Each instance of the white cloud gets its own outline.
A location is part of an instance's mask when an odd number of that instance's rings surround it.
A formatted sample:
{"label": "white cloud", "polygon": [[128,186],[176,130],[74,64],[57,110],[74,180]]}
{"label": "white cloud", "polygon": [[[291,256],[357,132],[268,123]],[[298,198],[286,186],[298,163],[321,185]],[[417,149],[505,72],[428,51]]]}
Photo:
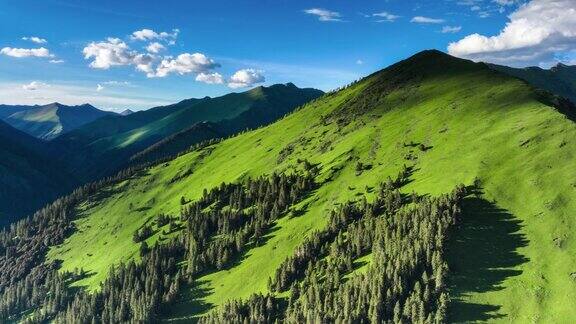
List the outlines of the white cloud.
{"label": "white cloud", "polygon": [[453,55],[480,61],[486,61],[503,64],[522,65],[538,64],[552,60],[557,56],[576,49],[576,3],[572,0],[533,0],[523,5],[509,16],[509,21],[501,32],[494,36],[486,36],[478,34],[469,35],[459,41],[449,44],[448,52]]}
{"label": "white cloud", "polygon": [[57,64],[64,63],[65,61],[61,59],[53,59],[48,61],[50,62],[48,63]]}
{"label": "white cloud", "polygon": [[181,75],[191,73],[205,73],[212,69],[219,67],[220,65],[203,54],[199,53],[190,54],[188,53],[179,54],[175,59],[169,58],[163,59],[156,69],[155,73],[149,73],[149,77],[164,77],[172,73],[176,73]]}
{"label": "white cloud", "polygon": [[364,61],[360,59],[359,58],[356,62],[357,65],[363,65],[364,63]]}
{"label": "white cloud", "polygon": [[376,17],[381,18],[377,21],[380,22],[393,22],[399,18],[400,18],[400,16],[389,13],[390,12],[382,11],[384,12],[376,13],[372,14],[373,17]]}
{"label": "white cloud", "polygon": [[487,18],[491,16],[490,13],[491,12],[486,11],[482,11],[480,12],[479,12],[478,16],[481,18]]}
{"label": "white cloud", "polygon": [[129,65],[134,63],[137,53],[131,50],[126,43],[117,38],[109,38],[105,41],[96,43],[95,41],[91,43],[83,49],[84,59],[93,59],[89,66],[98,69],[108,69],[113,66]]}
{"label": "white cloud", "polygon": [[439,19],[421,16],[416,16],[411,19],[412,24],[413,23],[432,24],[440,24],[445,22],[445,20],[443,19]]}
{"label": "white cloud", "polygon": [[153,30],[149,29],[141,29],[143,30],[136,31],[132,33],[131,38],[133,40],[148,41],[157,39],[174,41],[177,37],[180,31],[179,29],[173,29],[171,33],[166,32],[162,32],[158,33]]}
{"label": "white cloud", "polygon": [[510,6],[515,4],[517,2],[514,0],[493,0],[493,2],[501,6]]}
{"label": "white cloud", "polygon": [[104,88],[101,84],[97,84],[97,86],[96,91],[99,92],[103,90]]}
{"label": "white cloud", "polygon": [[17,48],[5,47],[0,50],[0,54],[3,54],[8,56],[21,58],[24,57],[55,57],[49,51],[49,50],[43,47],[37,48],[28,49],[22,48]]}
{"label": "white cloud", "polygon": [[468,6],[473,6],[479,3],[483,2],[483,0],[459,0],[461,1],[457,1],[458,6],[459,5]]}
{"label": "white cloud", "polygon": [[197,75],[195,80],[199,82],[203,82],[209,84],[223,84],[224,82],[222,75],[216,72],[210,73],[206,73],[202,72]]}
{"label": "white cloud", "polygon": [[228,85],[230,88],[234,89],[252,86],[255,84],[265,82],[265,78],[262,73],[263,72],[253,69],[243,69],[234,73],[230,79]]}
{"label": "white cloud", "polygon": [[148,52],[156,54],[165,49],[165,47],[161,44],[157,42],[151,42],[146,48],[146,49]]}
{"label": "white cloud", "polygon": [[150,54],[137,54],[134,58],[132,63],[136,66],[136,70],[143,72],[149,75],[153,74],[153,69],[154,71],[153,65],[156,58],[156,57]]}
{"label": "white cloud", "polygon": [[320,8],[314,8],[305,10],[303,11],[307,14],[308,14],[317,16],[319,21],[327,22],[332,21],[341,21],[341,14],[337,12],[324,9]]}
{"label": "white cloud", "polygon": [[[114,66],[134,66],[136,70],[141,72],[146,73],[147,77],[165,77],[172,73],[176,73],[181,75],[192,73],[206,73],[220,65],[205,55],[200,53],[184,53],[179,55],[175,58],[168,56],[161,57],[150,53],[140,53],[132,49],[123,41],[117,38],[108,38],[106,41],[89,43],[83,50],[85,59],[91,59],[89,66],[98,69],[108,69]],[[158,43],[153,43],[148,46],[149,52],[152,48],[155,50],[159,48],[153,45]]]}
{"label": "white cloud", "polygon": [[33,36],[29,37],[22,37],[22,40],[25,40],[33,42],[37,44],[43,44],[47,43],[47,40],[39,37]]}
{"label": "white cloud", "polygon": [[40,82],[36,81],[33,81],[28,84],[26,84],[22,85],[22,89],[29,91],[33,91],[37,90],[41,88],[44,88],[50,86],[45,83]]}
{"label": "white cloud", "polygon": [[443,26],[443,27],[441,31],[443,33],[457,33],[461,31],[462,27],[460,26]]}
{"label": "white cloud", "polygon": [[472,11],[480,11],[481,9],[481,7],[476,5],[474,6],[473,6],[469,9]]}
{"label": "white cloud", "polygon": [[112,81],[108,81],[102,82],[102,84],[107,85],[118,86],[133,87],[132,83],[128,81],[122,81],[110,80]]}

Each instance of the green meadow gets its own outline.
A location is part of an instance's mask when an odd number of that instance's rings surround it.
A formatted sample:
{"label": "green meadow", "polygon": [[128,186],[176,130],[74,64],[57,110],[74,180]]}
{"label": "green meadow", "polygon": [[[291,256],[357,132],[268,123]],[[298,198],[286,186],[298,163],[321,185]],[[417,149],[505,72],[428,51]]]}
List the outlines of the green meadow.
{"label": "green meadow", "polygon": [[[84,269],[89,275],[73,284],[96,291],[112,266],[139,257],[139,244],[132,242],[133,233],[161,213],[179,216],[181,198],[197,200],[204,190],[221,184],[286,170],[304,158],[322,169],[316,180],[320,187],[291,210],[299,216],[281,218],[267,235],[265,244],[251,249],[229,269],[205,274],[186,288],[165,320],[177,321],[200,315],[230,299],[245,298],[256,292],[266,292],[268,278],[310,233],[325,226],[330,211],[341,203],[371,194],[371,190],[388,177],[394,178],[404,165],[413,167],[413,173],[404,191],[434,196],[449,192],[459,183],[472,184],[477,178],[483,191],[465,201],[462,223],[451,234],[447,256],[450,268],[451,320],[458,322],[490,321],[515,322],[568,322],[576,316],[573,302],[576,298],[576,246],[574,242],[576,199],[576,124],[551,106],[545,98],[524,82],[493,71],[483,65],[455,59],[436,52],[424,52],[340,90],[317,99],[269,126],[246,132],[211,146],[154,166],[121,183],[108,187],[78,207],[77,231],[62,244],[51,248],[48,260],[62,259],[62,270]],[[146,241],[150,245],[162,243],[168,238],[159,230]],[[361,109],[349,110],[351,102],[365,102]],[[359,268],[370,261],[370,255],[356,262]],[[369,166],[357,172],[358,163]]]}

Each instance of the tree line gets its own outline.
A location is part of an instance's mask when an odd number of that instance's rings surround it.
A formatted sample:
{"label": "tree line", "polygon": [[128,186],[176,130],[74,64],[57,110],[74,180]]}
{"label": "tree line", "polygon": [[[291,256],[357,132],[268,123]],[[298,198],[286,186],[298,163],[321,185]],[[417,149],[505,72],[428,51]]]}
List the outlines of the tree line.
{"label": "tree line", "polygon": [[[446,286],[447,266],[444,258],[445,244],[448,238],[448,229],[459,221],[461,200],[468,194],[465,186],[458,186],[452,193],[435,198],[401,195],[398,189],[403,180],[389,181],[383,183],[373,203],[363,200],[347,203],[331,213],[329,223],[326,229],[314,233],[299,246],[291,257],[287,258],[269,281],[270,295],[257,294],[244,301],[237,300],[229,302],[201,319],[200,323],[268,323],[272,322],[303,323],[441,323],[446,322],[446,311],[449,300]],[[370,263],[363,272],[355,273],[355,261],[362,257],[369,257]],[[289,293],[287,298],[274,297],[283,292]]]}

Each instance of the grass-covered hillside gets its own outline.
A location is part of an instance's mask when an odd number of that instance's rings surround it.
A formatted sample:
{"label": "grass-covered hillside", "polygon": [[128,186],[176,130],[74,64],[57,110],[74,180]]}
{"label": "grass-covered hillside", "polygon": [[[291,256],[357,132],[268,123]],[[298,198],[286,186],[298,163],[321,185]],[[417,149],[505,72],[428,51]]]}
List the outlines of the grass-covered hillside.
{"label": "grass-covered hillside", "polygon": [[[234,299],[249,300],[256,308],[245,309],[241,304],[229,304],[221,310],[227,313],[275,312],[284,308],[286,319],[314,322],[319,317],[299,317],[298,311],[309,312],[319,305],[350,314],[350,303],[360,303],[374,321],[385,316],[390,319],[444,318],[443,307],[448,301],[442,291],[445,286],[450,295],[447,319],[459,322],[488,321],[517,322],[567,322],[576,316],[572,303],[576,296],[574,273],[576,265],[574,238],[576,201],[576,124],[553,107],[554,99],[519,80],[494,71],[483,64],[457,59],[436,51],[425,51],[334,93],[327,94],[273,124],[228,139],[162,163],[107,186],[77,203],[76,230],[62,242],[50,248],[45,265],[58,264],[61,273],[74,272],[72,286],[84,288],[96,297],[83,296],[62,318],[72,318],[83,312],[80,305],[112,300],[121,287],[125,302],[134,301],[152,286],[124,279],[158,271],[171,279],[151,281],[168,302],[159,312],[163,320],[187,322]],[[279,207],[235,203],[244,199],[236,187],[229,188],[221,183],[239,183],[275,173],[299,174],[302,164],[314,179],[315,186],[291,185],[306,190],[293,193],[287,214],[276,215],[285,205],[286,195],[264,194],[271,189],[248,182],[248,189]],[[428,198],[450,193],[458,184],[475,185],[475,192],[463,200],[457,222]],[[382,289],[376,299],[338,301],[339,282],[357,283],[366,290]],[[316,247],[320,251],[315,262],[331,265],[345,255],[344,276],[332,276],[333,267],[312,267],[304,272],[298,267]],[[375,236],[377,244],[352,252],[346,242],[364,237],[358,234],[365,226],[379,231],[366,230],[366,240]],[[107,304],[94,311],[106,318],[127,316],[126,306]],[[233,236],[236,255],[220,254],[214,262],[208,254]],[[345,202],[358,201],[363,218],[348,224]],[[139,262],[146,253],[142,269],[132,265],[105,281],[111,268],[133,260]],[[240,220],[220,221],[214,215],[230,216],[240,208],[251,220],[246,224]],[[443,224],[431,238],[427,215],[444,215],[430,222]],[[387,287],[375,279],[382,274],[394,278],[394,287]],[[274,298],[288,298],[277,306],[272,298],[249,297],[256,293],[271,293]],[[312,290],[319,285],[335,287],[327,294]],[[214,314],[205,321],[222,322],[225,315]],[[396,178],[400,171],[402,180],[383,187],[378,185]],[[408,269],[420,269],[416,276],[402,277]],[[312,287],[309,294],[293,295],[304,287]],[[323,304],[318,296],[343,304]],[[132,308],[132,316],[142,316],[144,310]],[[349,283],[342,294],[355,294]],[[166,244],[163,249],[147,250],[157,244]],[[385,266],[388,258],[394,260],[396,267]],[[387,191],[398,187],[405,196]],[[440,264],[445,260],[448,265],[448,274]],[[296,305],[309,305],[304,309],[293,309]],[[321,247],[324,239],[334,244]],[[364,196],[375,205],[361,202]],[[299,285],[289,284],[296,278],[301,281]],[[455,223],[448,231],[444,225]],[[270,216],[260,214],[271,209]],[[394,304],[397,293],[402,297]]]}
{"label": "grass-covered hillside", "polygon": [[8,106],[0,108],[3,110],[16,110],[11,114],[3,117],[4,121],[16,128],[37,138],[45,140],[50,140],[100,118],[108,115],[112,115],[113,113],[100,110],[88,104],[76,106],[68,106],[57,103],[40,106]]}
{"label": "grass-covered hillside", "polygon": [[[259,126],[273,121],[303,104],[321,95],[321,91],[313,89],[301,89],[291,84],[283,85],[279,84],[268,87],[260,87],[241,93],[234,93],[214,98],[188,99],[172,105],[154,108],[123,116],[109,116],[96,121],[58,138],[54,144],[66,151],[66,160],[76,175],[85,180],[93,180],[116,171],[120,167],[126,165],[131,156],[168,137],[193,127],[198,123],[207,122],[226,122],[235,126],[230,128],[222,127],[214,134],[212,132],[197,134],[198,139],[212,138],[221,135],[225,136],[242,129]],[[189,146],[196,143],[195,138],[185,144]],[[250,123],[245,122],[244,116],[251,116]]]}

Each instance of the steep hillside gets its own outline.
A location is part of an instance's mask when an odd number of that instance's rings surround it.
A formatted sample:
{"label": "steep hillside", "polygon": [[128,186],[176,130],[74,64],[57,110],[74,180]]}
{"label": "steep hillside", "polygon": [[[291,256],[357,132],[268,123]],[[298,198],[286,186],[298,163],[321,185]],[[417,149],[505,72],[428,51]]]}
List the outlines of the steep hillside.
{"label": "steep hillside", "polygon": [[12,114],[2,118],[4,121],[14,127],[39,139],[50,140],[104,116],[112,114],[111,112],[106,112],[98,109],[88,104],[77,106],[68,106],[57,103],[52,103],[44,106],[32,106],[25,109],[20,109]]}
{"label": "steep hillside", "polygon": [[[425,51],[334,93],[327,94],[273,124],[212,144],[143,170],[125,173],[112,183],[89,188],[68,200],[76,207],[75,230],[66,240],[52,239],[46,267],[60,266],[60,272],[75,286],[85,288],[94,295],[78,293],[74,307],[55,306],[57,317],[77,320],[85,315],[106,318],[151,318],[185,322],[225,304],[229,300],[244,299],[220,308],[220,312],[202,320],[215,323],[244,318],[263,322],[280,317],[295,322],[322,322],[323,314],[344,313],[343,321],[356,319],[421,321],[450,321],[563,322],[576,316],[573,308],[576,261],[574,239],[576,200],[576,125],[554,107],[555,98],[535,91],[525,83],[490,69],[485,65],[454,58],[437,51]],[[475,185],[460,205],[452,195],[435,198],[453,191],[458,184]],[[452,298],[446,315],[446,290]],[[67,213],[51,223],[74,217]],[[121,265],[132,260],[145,263]],[[249,297],[258,292],[272,295]],[[61,281],[50,279],[52,288]],[[284,173],[280,179],[272,173]]]}
{"label": "steep hillside", "polygon": [[[131,156],[153,144],[202,122],[222,122],[226,120],[233,125],[218,131],[220,134],[227,135],[236,130],[259,126],[273,121],[303,104],[321,95],[321,91],[313,89],[300,89],[292,84],[267,87],[259,87],[243,93],[234,93],[215,98],[189,99],[170,106],[159,107],[125,116],[110,116],[96,121],[57,139],[54,143],[70,152],[68,161],[77,175],[86,180],[92,180],[111,173],[127,163]],[[199,138],[211,138],[213,134],[201,134]],[[189,146],[197,142],[193,141],[185,144]]]}
{"label": "steep hillside", "polygon": [[537,87],[557,94],[576,103],[576,66],[569,66],[560,63],[549,69],[543,69],[539,67],[515,68],[497,65],[488,65],[493,69],[524,80]]}
{"label": "steep hillside", "polygon": [[53,161],[44,143],[24,133],[19,131],[0,121],[0,184],[0,228],[14,220],[33,212],[49,201],[53,200],[77,184],[63,171],[63,167]]}

